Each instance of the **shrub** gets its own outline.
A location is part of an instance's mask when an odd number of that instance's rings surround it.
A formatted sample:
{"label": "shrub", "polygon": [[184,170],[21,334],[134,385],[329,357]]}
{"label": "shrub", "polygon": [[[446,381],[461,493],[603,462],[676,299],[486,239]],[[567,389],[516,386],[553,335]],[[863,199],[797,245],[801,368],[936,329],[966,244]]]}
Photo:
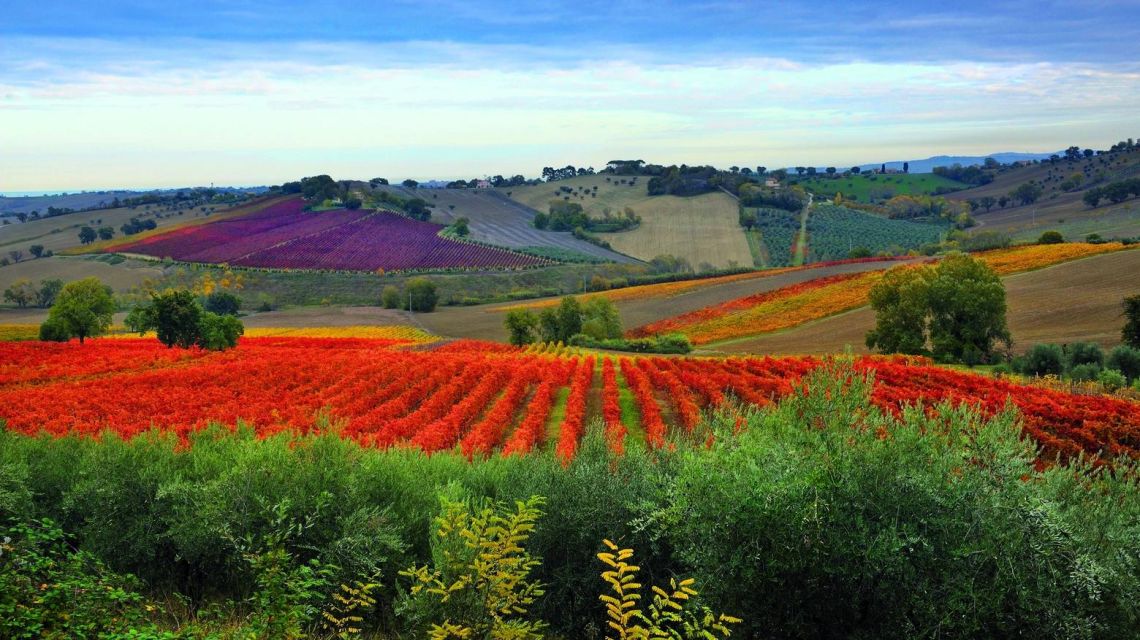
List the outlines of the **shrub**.
{"label": "shrub", "polygon": [[408,280],[405,286],[406,293],[409,299],[408,303],[410,307],[409,311],[422,312],[431,312],[435,310],[438,300],[437,288],[434,282],[424,277],[418,277]]}
{"label": "shrub", "polygon": [[1097,382],[1101,384],[1108,392],[1114,392],[1127,385],[1126,377],[1121,372],[1111,369],[1105,369],[1098,374],[1097,378]]}
{"label": "shrub", "polygon": [[206,297],[204,307],[206,311],[221,315],[237,316],[241,307],[241,301],[235,294],[228,292],[219,290],[213,292]]}
{"label": "shrub", "polygon": [[1050,244],[1059,244],[1064,242],[1062,234],[1057,231],[1047,231],[1042,233],[1037,242],[1037,244],[1045,245]]}
{"label": "shrub", "polygon": [[381,294],[381,304],[384,308],[391,309],[400,308],[402,296],[397,286],[389,284],[384,287]]}
{"label": "shrub", "polygon": [[1140,349],[1124,345],[1119,345],[1110,352],[1106,362],[1107,368],[1119,371],[1128,379],[1132,381],[1140,380]]}
{"label": "shrub", "polygon": [[1071,367],[1067,374],[1070,379],[1076,381],[1085,382],[1097,380],[1098,376],[1101,371],[1100,365],[1093,363],[1088,363],[1084,364],[1079,364]]}
{"label": "shrub", "polygon": [[1091,343],[1078,342],[1069,344],[1064,349],[1068,367],[1072,367],[1080,365],[1089,364],[1095,365],[1099,368],[1104,362],[1104,354],[1099,344]]}
{"label": "shrub", "polygon": [[41,324],[39,331],[39,340],[43,341],[62,342],[66,342],[70,340],[71,334],[59,319],[52,319],[50,318]]}
{"label": "shrub", "polygon": [[1064,355],[1061,348],[1054,344],[1036,344],[1023,356],[1021,373],[1034,376],[1054,375],[1059,376],[1063,374],[1065,361]]}

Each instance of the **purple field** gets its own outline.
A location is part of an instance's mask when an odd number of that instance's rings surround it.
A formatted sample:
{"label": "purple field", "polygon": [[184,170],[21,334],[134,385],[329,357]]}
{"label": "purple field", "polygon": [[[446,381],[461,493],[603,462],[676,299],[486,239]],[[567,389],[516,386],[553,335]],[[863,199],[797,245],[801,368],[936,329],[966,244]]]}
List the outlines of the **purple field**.
{"label": "purple field", "polygon": [[189,262],[224,263],[239,266],[290,269],[352,270],[358,271],[466,268],[520,268],[544,263],[541,259],[505,250],[466,243],[438,237],[439,225],[413,220],[390,212],[365,210],[349,211],[304,212],[304,200],[293,198],[245,215],[169,232],[109,249],[118,252],[135,253]]}

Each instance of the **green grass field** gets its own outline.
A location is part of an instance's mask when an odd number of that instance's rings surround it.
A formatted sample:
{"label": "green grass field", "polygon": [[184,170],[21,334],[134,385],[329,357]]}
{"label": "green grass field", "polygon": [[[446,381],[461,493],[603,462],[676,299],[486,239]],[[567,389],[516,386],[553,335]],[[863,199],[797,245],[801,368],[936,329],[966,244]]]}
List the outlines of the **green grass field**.
{"label": "green grass field", "polygon": [[897,195],[931,195],[938,189],[957,190],[966,188],[968,185],[944,178],[931,173],[924,174],[864,174],[833,178],[821,177],[807,178],[789,177],[789,184],[798,184],[816,195],[832,197],[837,193],[842,193],[843,197],[865,203],[883,201]]}

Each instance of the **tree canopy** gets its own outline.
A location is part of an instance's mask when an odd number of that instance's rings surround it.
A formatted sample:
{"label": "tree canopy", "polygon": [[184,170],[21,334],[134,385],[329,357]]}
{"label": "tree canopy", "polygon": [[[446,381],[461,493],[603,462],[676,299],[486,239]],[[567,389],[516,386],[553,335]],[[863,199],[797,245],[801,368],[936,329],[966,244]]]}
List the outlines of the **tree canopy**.
{"label": "tree canopy", "polygon": [[1011,340],[1006,321],[1005,289],[1000,279],[987,265],[965,254],[955,253],[946,257],[936,266],[914,267],[897,267],[888,271],[870,293],[871,305],[876,313],[876,327],[866,335],[867,347],[887,353],[928,354],[941,361],[957,361],[972,364],[990,360],[997,343],[1010,344]]}
{"label": "tree canopy", "polygon": [[41,338],[56,341],[66,341],[73,337],[79,338],[81,345],[86,338],[101,335],[110,327],[113,314],[116,308],[111,289],[96,278],[91,277],[72,282],[63,286],[56,297],[48,318],[41,326]]}

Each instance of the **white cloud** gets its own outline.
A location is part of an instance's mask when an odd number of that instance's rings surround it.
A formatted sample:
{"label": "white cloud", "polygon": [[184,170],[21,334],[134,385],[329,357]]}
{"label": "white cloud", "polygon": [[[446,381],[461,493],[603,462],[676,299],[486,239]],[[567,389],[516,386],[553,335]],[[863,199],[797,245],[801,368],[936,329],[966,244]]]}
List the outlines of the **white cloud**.
{"label": "white cloud", "polygon": [[[197,182],[276,182],[315,170],[359,178],[385,174],[424,177],[470,176],[482,172],[534,174],[544,164],[601,164],[611,155],[633,155],[660,162],[789,165],[810,163],[839,165],[948,152],[1062,148],[1070,144],[1103,145],[1134,132],[1134,105],[1140,102],[1140,70],[1134,65],[952,63],[939,65],[855,62],[810,65],[776,58],[697,59],[687,64],[668,63],[617,50],[600,50],[589,57],[567,51],[418,42],[405,45],[301,45],[263,49],[187,41],[159,45],[41,41],[0,63],[0,190],[177,184]],[[0,54],[17,50],[10,42]],[[101,155],[115,161],[93,163]]]}

